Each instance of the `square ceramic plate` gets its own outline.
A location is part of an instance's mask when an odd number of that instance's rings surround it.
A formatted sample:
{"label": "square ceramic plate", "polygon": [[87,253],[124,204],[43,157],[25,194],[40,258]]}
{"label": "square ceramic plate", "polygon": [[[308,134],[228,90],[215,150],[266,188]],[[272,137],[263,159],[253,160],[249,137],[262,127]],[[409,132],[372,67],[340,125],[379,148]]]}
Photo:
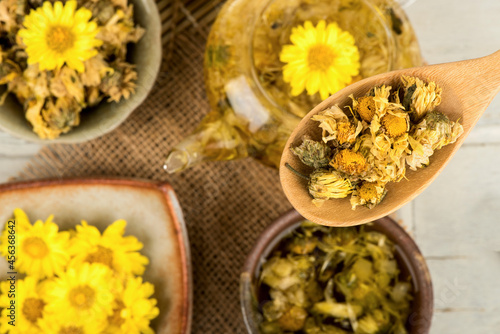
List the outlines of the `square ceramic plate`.
{"label": "square ceramic plate", "polygon": [[[6,221],[11,218],[15,208],[21,208],[26,212],[32,223],[39,219],[44,220],[51,214],[63,230],[71,228],[83,220],[98,227],[101,232],[110,224],[119,219],[125,219],[127,223],[126,234],[135,236],[145,245],[141,253],[151,259],[143,278],[155,285],[155,295],[161,313],[151,324],[157,334],[188,334],[190,330],[192,303],[191,269],[189,248],[187,235],[180,206],[172,189],[168,184],[161,184],[125,179],[73,179],[71,180],[35,181],[0,185],[0,226],[2,230]],[[1,257],[0,268],[0,278],[4,279],[8,271],[5,259]]]}

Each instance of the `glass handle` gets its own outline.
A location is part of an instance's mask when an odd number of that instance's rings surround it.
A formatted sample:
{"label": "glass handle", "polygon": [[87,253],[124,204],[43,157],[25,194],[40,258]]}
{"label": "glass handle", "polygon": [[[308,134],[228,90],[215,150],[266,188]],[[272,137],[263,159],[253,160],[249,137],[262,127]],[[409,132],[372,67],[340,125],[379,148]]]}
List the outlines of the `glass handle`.
{"label": "glass handle", "polygon": [[398,0],[398,1],[403,8],[407,8],[415,2],[418,0]]}

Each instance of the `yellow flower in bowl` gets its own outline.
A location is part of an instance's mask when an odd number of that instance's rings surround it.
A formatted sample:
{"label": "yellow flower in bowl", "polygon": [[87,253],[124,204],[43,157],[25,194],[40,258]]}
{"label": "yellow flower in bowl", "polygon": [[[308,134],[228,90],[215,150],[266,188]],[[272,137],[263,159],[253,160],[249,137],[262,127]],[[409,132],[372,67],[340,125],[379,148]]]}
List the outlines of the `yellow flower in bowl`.
{"label": "yellow flower in bowl", "polygon": [[149,326],[150,321],[158,316],[160,310],[156,306],[156,299],[151,298],[154,292],[154,287],[151,283],[143,282],[142,277],[129,277],[125,282],[125,284],[116,286],[120,289],[115,298],[115,305],[113,309],[113,315],[108,318],[108,326],[103,333],[110,334],[118,334],[122,333],[135,334],[154,334],[154,332]]}
{"label": "yellow flower in bowl", "polygon": [[119,276],[134,274],[141,275],[144,273],[145,267],[149,262],[147,258],[138,252],[144,245],[134,237],[124,237],[126,221],[122,220],[118,220],[106,228],[102,235],[98,229],[94,226],[89,225],[83,220],[81,224],[76,226],[76,233],[72,241],[70,252],[75,257],[71,260],[71,264],[94,263],[101,263],[108,267]]}
{"label": "yellow flower in bowl", "polygon": [[37,321],[42,318],[44,312],[44,308],[48,301],[43,285],[39,283],[38,279],[29,276],[24,279],[16,281],[16,298],[17,318],[15,322],[15,327],[12,326],[12,318],[9,317],[10,313],[9,307],[11,306],[11,299],[8,294],[12,294],[11,285],[10,281],[3,281],[0,285],[0,306],[2,309],[0,325],[0,333],[7,333],[15,328],[15,331],[9,333],[26,333],[35,334],[42,333],[37,325]]}
{"label": "yellow flower in bowl", "polygon": [[109,268],[100,264],[90,264],[86,263],[79,266],[71,267],[48,283],[48,294],[50,298],[50,302],[46,307],[47,312],[56,314],[60,317],[67,317],[72,318],[85,317],[90,321],[99,324],[105,325],[108,316],[112,314],[113,297],[112,290],[116,283]]}
{"label": "yellow flower in bowl", "polygon": [[[98,323],[89,318],[81,317],[76,317],[74,318],[65,316],[61,316],[61,312],[56,314],[52,314],[44,318],[39,321],[40,333],[46,334],[46,333],[69,334],[97,334],[102,333],[103,323]],[[39,332],[35,332],[32,334],[36,334]]]}
{"label": "yellow flower in bowl", "polygon": [[321,99],[325,99],[330,95],[351,83],[353,77],[359,74],[360,62],[360,55],[353,36],[348,32],[342,30],[335,22],[327,25],[325,21],[320,21],[315,28],[310,21],[306,21],[303,26],[299,26],[294,28],[290,37],[292,44],[283,46],[279,59],[286,64],[283,68],[283,79],[292,86],[291,96],[297,96],[306,90],[309,95],[320,93]]}
{"label": "yellow flower in bowl", "polygon": [[64,5],[58,1],[53,5],[48,1],[25,17],[24,24],[25,29],[21,29],[18,33],[26,47],[29,65],[39,64],[39,70],[52,70],[61,68],[65,63],[71,68],[83,73],[85,69],[84,61],[97,55],[96,47],[102,44],[101,40],[95,39],[99,30],[97,24],[89,21],[92,16],[92,12],[84,7],[75,11],[78,2],[71,0]]}
{"label": "yellow flower in bowl", "polygon": [[[20,227],[17,231],[17,246],[15,252],[16,269],[21,273],[40,278],[51,277],[63,271],[70,258],[66,251],[68,246],[69,232],[59,232],[58,225],[53,222],[51,216],[44,222],[40,221],[36,221],[34,225],[30,224],[24,212],[16,210],[16,217],[22,217]],[[4,230],[1,240],[1,253],[5,258],[9,259],[9,254],[8,231]]]}

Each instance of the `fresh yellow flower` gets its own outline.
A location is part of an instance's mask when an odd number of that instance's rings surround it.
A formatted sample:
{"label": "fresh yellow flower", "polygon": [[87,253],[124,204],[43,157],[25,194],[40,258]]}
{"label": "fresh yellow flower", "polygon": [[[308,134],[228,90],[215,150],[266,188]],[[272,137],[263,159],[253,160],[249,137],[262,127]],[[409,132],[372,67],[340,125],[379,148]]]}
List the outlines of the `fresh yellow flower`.
{"label": "fresh yellow flower", "polygon": [[[11,289],[11,281],[3,281],[0,285],[1,292],[0,299],[0,305],[3,309],[1,314],[0,333],[8,333],[13,334],[18,333],[35,334],[42,333],[37,323],[44,315],[44,308],[47,303],[47,298],[43,288],[43,283],[39,283],[37,278],[29,276],[22,280],[17,280],[15,288]],[[7,316],[11,315],[8,308],[13,300],[15,301],[15,328],[7,322],[13,320]],[[9,295],[13,290],[15,297]]]}
{"label": "fresh yellow flower", "polygon": [[96,322],[92,319],[81,317],[73,317],[61,316],[64,312],[64,311],[47,316],[39,322],[41,328],[44,334],[96,334],[101,333],[106,323],[100,322]]}
{"label": "fresh yellow flower", "polygon": [[342,30],[335,22],[327,25],[325,21],[320,21],[315,28],[310,21],[306,21],[303,26],[298,26],[292,29],[291,39],[292,45],[284,45],[280,54],[280,60],[286,64],[283,68],[283,75],[284,81],[290,84],[292,88],[291,95],[296,96],[306,90],[310,96],[319,92],[322,99],[326,99],[329,95],[334,93],[351,83],[353,77],[359,74],[360,62],[359,52],[353,36],[348,32]]}
{"label": "fresh yellow flower", "polygon": [[[17,243],[16,252],[16,268],[19,272],[39,278],[50,277],[63,272],[70,258],[67,252],[69,236],[69,232],[58,232],[59,228],[52,220],[53,216],[50,216],[45,223],[41,221],[36,221],[34,225],[30,225],[25,214],[20,209],[16,209],[15,214],[16,220],[19,216],[20,228],[16,234]],[[9,254],[6,231],[2,236],[1,252],[3,256],[7,258]]]}
{"label": "fresh yellow flower", "polygon": [[27,215],[22,209],[18,208],[17,207],[14,211],[15,229],[16,232],[21,233],[24,231],[28,230],[32,226],[29,219]]}
{"label": "fresh yellow flower", "polygon": [[115,303],[112,316],[108,317],[108,321],[109,325],[104,332],[106,334],[118,334],[122,333],[133,334],[154,334],[154,331],[148,326],[151,320],[158,316],[159,310],[156,306],[156,299],[150,298],[154,292],[154,286],[146,281],[144,284],[141,277],[129,277],[126,281],[125,286],[120,286],[124,289],[118,293],[115,299]]}
{"label": "fresh yellow flower", "polygon": [[138,275],[142,275],[148,262],[148,258],[140,254],[138,251],[143,248],[143,244],[137,240],[135,236],[123,236],[125,231],[126,221],[122,220],[118,220],[106,228],[102,235],[96,227],[87,224],[84,220],[81,225],[76,226],[77,233],[72,240],[71,252],[74,256],[71,262],[74,265],[84,263],[100,263],[107,266],[120,276],[132,274]]}
{"label": "fresh yellow flower", "polygon": [[[69,266],[66,272],[62,273],[58,277],[47,283],[47,293],[50,298],[45,310],[56,317],[60,317],[63,321],[80,318],[85,318],[87,322],[95,322],[97,326],[104,326],[107,318],[112,314],[113,300],[113,290],[117,282],[113,278],[112,271],[107,267],[101,264],[93,264],[85,263],[77,267]],[[62,322],[63,325],[68,322]]]}
{"label": "fresh yellow flower", "polygon": [[76,0],[66,1],[64,6],[59,0],[53,4],[49,1],[45,1],[42,6],[32,11],[25,17],[24,24],[25,28],[20,30],[18,34],[26,46],[26,51],[28,55],[28,65],[39,64],[40,70],[52,70],[61,68],[65,63],[71,68],[83,73],[85,69],[84,61],[97,55],[96,48],[103,43],[95,37],[99,31],[96,22],[89,22],[92,16],[92,12],[84,7],[76,10],[77,4]]}

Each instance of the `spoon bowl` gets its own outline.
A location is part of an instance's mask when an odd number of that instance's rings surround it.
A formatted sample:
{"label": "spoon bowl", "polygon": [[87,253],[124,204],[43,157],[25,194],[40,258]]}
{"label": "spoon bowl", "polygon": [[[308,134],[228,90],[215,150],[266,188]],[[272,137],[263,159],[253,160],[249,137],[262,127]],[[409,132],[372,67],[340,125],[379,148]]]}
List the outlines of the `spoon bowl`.
{"label": "spoon bowl", "polygon": [[[450,63],[426,66],[390,72],[364,79],[339,91],[318,105],[304,117],[287,141],[280,163],[280,179],[284,192],[294,208],[306,218],[318,224],[332,226],[350,226],[362,224],[390,214],[417,196],[436,178],[463,143],[465,139],[500,89],[500,72],[497,67],[500,62],[500,50],[493,54],[482,58]],[[384,84],[398,87],[402,75],[417,77],[425,81],[433,81],[442,88],[442,103],[435,109],[448,116],[451,121],[460,121],[465,131],[454,144],[450,144],[435,152],[430,158],[430,163],[428,167],[414,171],[407,169],[406,177],[399,182],[391,182],[387,184],[387,195],[381,203],[372,209],[362,207],[352,210],[349,198],[326,200],[319,209],[312,202],[307,187],[307,181],[294,174],[284,165],[288,164],[299,172],[308,175],[312,172],[312,168],[303,164],[289,149],[302,144],[302,138],[306,135],[315,140],[321,140],[321,130],[316,122],[311,120],[311,117],[337,104],[341,108],[351,103],[350,95],[357,97],[365,95],[372,87]]]}

